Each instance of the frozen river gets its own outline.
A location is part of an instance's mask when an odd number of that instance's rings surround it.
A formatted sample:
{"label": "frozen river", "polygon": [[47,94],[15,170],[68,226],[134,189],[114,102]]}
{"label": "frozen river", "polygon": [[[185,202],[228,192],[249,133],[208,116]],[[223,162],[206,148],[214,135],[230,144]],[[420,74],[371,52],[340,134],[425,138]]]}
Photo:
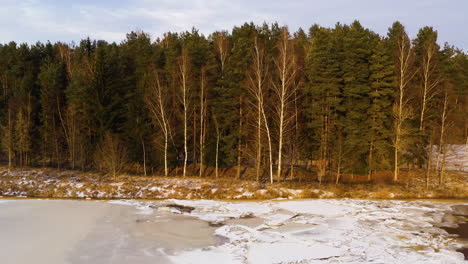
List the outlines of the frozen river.
{"label": "frozen river", "polygon": [[452,217],[452,214],[464,214],[453,211],[454,205],[468,206],[466,203],[457,203],[414,201],[317,200],[295,201],[237,202],[167,200],[158,202],[122,201],[21,200],[0,200],[0,264],[42,263],[46,264],[79,263],[277,263],[468,263],[457,250],[466,246],[464,241],[448,234],[440,225],[453,225],[457,221],[463,220],[463,216]]}

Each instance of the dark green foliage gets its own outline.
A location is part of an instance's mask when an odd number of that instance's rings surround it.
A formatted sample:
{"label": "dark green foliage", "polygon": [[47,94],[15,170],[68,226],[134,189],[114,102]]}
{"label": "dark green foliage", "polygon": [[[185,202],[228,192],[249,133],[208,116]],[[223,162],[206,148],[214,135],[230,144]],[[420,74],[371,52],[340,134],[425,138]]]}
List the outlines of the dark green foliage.
{"label": "dark green foliage", "polygon": [[[182,50],[186,50],[189,62],[187,84],[190,88],[190,107],[188,115],[188,162],[194,169],[200,161],[201,147],[204,143],[204,161],[207,167],[214,166],[218,127],[220,134],[219,165],[225,169],[239,164],[248,167],[254,166],[255,135],[253,126],[256,115],[252,94],[248,92],[247,80],[252,67],[252,49],[255,35],[265,49],[268,80],[264,84],[264,109],[273,140],[278,136],[272,81],[278,79],[273,58],[278,57],[277,43],[282,27],[275,23],[258,26],[252,23],[246,23],[228,32],[218,32],[206,37],[195,29],[180,33],[168,33],[153,42],[145,32],[130,32],[121,44],[84,39],[77,46],[60,43],[37,43],[33,45],[11,43],[0,45],[0,97],[3,159],[18,165],[38,164],[70,167],[95,168],[93,161],[97,146],[102,146],[106,135],[114,135],[128,153],[128,161],[133,165],[145,163],[148,167],[159,168],[163,167],[162,132],[145,105],[148,88],[157,76],[165,90],[168,123],[171,129],[168,151],[169,168],[180,166],[183,155],[183,109],[180,99],[181,84],[179,63]],[[290,126],[284,148],[286,163],[313,164],[326,177],[347,173],[371,173],[375,171],[392,169],[394,161],[395,118],[394,109],[398,92],[398,67],[397,48],[404,29],[402,23],[394,22],[385,39],[355,21],[349,25],[338,24],[331,29],[313,25],[306,34],[301,28],[293,36],[295,63],[296,67],[294,103],[287,108]],[[427,162],[427,146],[431,133],[435,139],[439,130],[442,92],[450,90],[451,106],[449,114],[449,123],[454,134],[447,138],[450,143],[465,143],[468,136],[468,57],[464,52],[448,45],[441,50],[437,43],[437,33],[432,27],[423,27],[412,42],[411,54],[415,59],[409,64],[416,77],[408,84],[408,108],[411,115],[404,123],[404,146],[401,151],[405,163],[421,165]],[[430,43],[435,44],[434,71],[433,80],[441,80],[433,91],[433,101],[428,104],[424,126],[420,125],[422,76],[420,71],[424,61],[424,53]],[[261,161],[262,166],[268,165],[266,139],[263,135],[261,150],[264,156]],[[221,58],[216,41],[218,35],[223,34],[224,61]],[[201,94],[202,72],[206,78],[203,82],[206,112],[201,113]],[[278,142],[272,140],[273,149],[277,149]],[[201,145],[200,132],[206,133]],[[206,122],[200,124],[201,114]]]}
{"label": "dark green foliage", "polygon": [[332,146],[336,146],[338,135],[341,133],[342,127],[339,120],[339,116],[342,112],[341,106],[342,102],[343,76],[342,72],[340,48],[339,33],[333,30],[324,28],[314,25],[310,30],[311,43],[306,56],[305,70],[307,81],[304,98],[306,126],[305,136],[310,155],[315,159],[330,159],[331,151]]}
{"label": "dark green foliage", "polygon": [[355,172],[363,172],[366,167],[365,161],[367,157],[369,148],[368,147],[369,132],[368,128],[371,121],[369,114],[371,103],[370,92],[371,92],[369,64],[372,48],[372,40],[375,36],[370,32],[362,27],[356,20],[352,25],[343,27],[343,62],[342,66],[343,74],[343,101],[342,105],[344,114],[341,118],[344,129],[344,134],[345,168],[350,171]]}
{"label": "dark green foliage", "polygon": [[370,121],[369,132],[370,150],[368,164],[370,170],[390,169],[392,162],[391,154],[393,137],[393,130],[392,109],[395,98],[395,88],[396,82],[393,67],[393,63],[388,49],[387,49],[385,40],[379,40],[376,46],[374,47],[369,66],[370,74],[370,83],[372,91],[370,93],[371,106],[369,110],[369,117]]}

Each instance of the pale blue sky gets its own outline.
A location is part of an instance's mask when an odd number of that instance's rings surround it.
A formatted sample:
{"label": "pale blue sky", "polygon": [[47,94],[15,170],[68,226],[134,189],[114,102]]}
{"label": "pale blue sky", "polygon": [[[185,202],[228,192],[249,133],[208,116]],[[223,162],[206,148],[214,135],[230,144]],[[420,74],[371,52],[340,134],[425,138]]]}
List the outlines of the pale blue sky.
{"label": "pale blue sky", "polygon": [[439,31],[439,43],[447,42],[468,51],[468,0],[306,0],[275,1],[271,0],[184,0],[180,1],[170,0],[82,0],[0,0],[0,43],[11,41],[33,43],[37,41],[54,41],[76,42],[88,36],[93,38],[119,42],[125,38],[125,34],[133,30],[142,30],[150,34],[153,39],[168,31],[177,31],[190,30],[193,25],[203,33],[210,33],[216,30],[232,29],[232,26],[251,21],[257,23],[277,21],[281,24],[286,24],[293,30],[302,27],[307,30],[314,22],[324,26],[333,26],[336,22],[350,23],[355,19],[360,20],[363,25],[381,34],[385,34],[392,22],[398,20],[405,25],[411,37],[415,36],[420,27],[428,25]]}

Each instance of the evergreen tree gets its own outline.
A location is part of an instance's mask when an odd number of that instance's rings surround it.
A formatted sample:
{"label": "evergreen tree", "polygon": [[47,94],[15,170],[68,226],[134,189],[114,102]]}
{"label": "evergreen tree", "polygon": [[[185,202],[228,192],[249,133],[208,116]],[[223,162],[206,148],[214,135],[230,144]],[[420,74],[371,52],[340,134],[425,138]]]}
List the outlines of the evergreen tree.
{"label": "evergreen tree", "polygon": [[377,44],[374,49],[369,63],[370,77],[370,82],[372,90],[370,94],[371,104],[369,111],[370,118],[369,137],[369,157],[368,161],[369,169],[369,179],[371,176],[372,171],[387,169],[391,168],[392,160],[391,156],[392,152],[393,120],[392,110],[395,97],[395,75],[393,69],[393,63],[390,55],[384,40],[379,39]]}
{"label": "evergreen tree", "polygon": [[[271,176],[275,165],[279,176],[294,176],[295,165],[303,162],[309,171],[317,172],[319,182],[335,177],[335,183],[339,182],[342,174],[367,173],[370,181],[373,172],[394,168],[394,181],[399,179],[400,166],[404,163],[422,166],[433,173],[427,145],[439,144],[441,150],[449,143],[468,143],[468,58],[465,52],[447,45],[441,50],[437,43],[437,32],[431,27],[423,27],[411,42],[402,24],[397,22],[392,25],[386,38],[382,38],[356,21],[349,25],[338,24],[331,29],[313,25],[307,34],[301,29],[290,37],[278,23],[257,25],[250,23],[206,37],[195,29],[179,33],[168,33],[152,42],[148,34],[141,32],[131,32],[121,44],[85,39],[77,45],[60,43],[0,44],[0,116],[3,157],[10,165],[54,165],[84,169],[99,168],[99,148],[104,150],[106,134],[116,138],[120,149],[125,149],[133,170],[147,174],[147,166],[164,169],[166,175],[176,174],[183,161],[185,174],[205,175],[207,166],[215,166],[214,175],[219,176],[219,167],[227,168],[226,172],[237,177],[250,175],[248,168],[255,167],[257,180],[262,181],[268,164]],[[165,118],[164,126],[156,122],[148,107],[149,90],[162,93]],[[443,183],[444,166],[439,154],[436,171]],[[181,102],[182,85],[189,91]],[[182,63],[186,70],[183,79],[181,72]],[[292,88],[286,93],[281,93],[283,87]],[[284,75],[290,68],[294,74]],[[284,56],[285,45],[289,56]],[[155,79],[161,84],[153,86]],[[426,173],[426,184],[430,180]]]}
{"label": "evergreen tree", "polygon": [[41,113],[40,117],[41,121],[41,127],[40,129],[42,138],[41,145],[43,162],[49,162],[53,160],[56,165],[60,166],[61,161],[62,141],[62,128],[60,124],[60,118],[58,114],[62,109],[63,97],[63,93],[67,84],[65,68],[63,64],[54,62],[50,60],[44,63],[39,74],[39,80],[41,87],[40,101],[41,107]]}
{"label": "evergreen tree", "polygon": [[[340,61],[340,50],[337,32],[330,29],[322,28],[315,24],[310,30],[311,43],[307,53],[305,62],[307,81],[304,98],[305,102],[305,106],[306,132],[304,132],[307,138],[309,153],[318,161],[319,175],[319,180],[328,173],[332,165],[333,161],[331,147],[336,144],[341,129],[338,120],[338,116],[342,99],[342,71]],[[340,167],[338,159],[336,159],[336,165]]]}
{"label": "evergreen tree", "polygon": [[344,26],[344,39],[343,43],[344,49],[343,55],[344,57],[342,69],[343,69],[343,80],[344,84],[343,91],[343,110],[345,113],[342,118],[344,127],[345,141],[344,152],[345,150],[345,168],[350,172],[363,172],[367,165],[363,161],[367,161],[369,147],[368,144],[369,132],[368,128],[371,120],[369,113],[371,102],[369,95],[371,91],[369,80],[370,73],[369,68],[369,62],[372,48],[371,41],[374,36],[367,30],[362,27],[359,22],[356,21],[348,27]]}

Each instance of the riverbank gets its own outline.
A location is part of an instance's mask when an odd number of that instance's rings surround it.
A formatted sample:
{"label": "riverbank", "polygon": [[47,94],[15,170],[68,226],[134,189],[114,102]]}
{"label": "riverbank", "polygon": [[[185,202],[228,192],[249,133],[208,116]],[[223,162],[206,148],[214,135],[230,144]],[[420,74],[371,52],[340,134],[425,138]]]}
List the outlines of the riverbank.
{"label": "riverbank", "polygon": [[412,173],[412,178],[408,177],[397,184],[383,183],[347,183],[343,184],[325,183],[320,185],[316,182],[310,181],[293,181],[289,180],[272,184],[245,180],[190,177],[185,178],[173,177],[121,175],[115,178],[107,177],[97,173],[68,170],[60,170],[44,168],[9,169],[4,167],[0,167],[0,196],[9,197],[54,198],[91,199],[208,199],[241,200],[261,200],[279,198],[295,199],[312,198],[349,198],[372,199],[468,199],[468,174],[464,172],[452,172],[447,174],[447,183],[442,187],[433,187],[426,189],[420,176],[416,173]]}

